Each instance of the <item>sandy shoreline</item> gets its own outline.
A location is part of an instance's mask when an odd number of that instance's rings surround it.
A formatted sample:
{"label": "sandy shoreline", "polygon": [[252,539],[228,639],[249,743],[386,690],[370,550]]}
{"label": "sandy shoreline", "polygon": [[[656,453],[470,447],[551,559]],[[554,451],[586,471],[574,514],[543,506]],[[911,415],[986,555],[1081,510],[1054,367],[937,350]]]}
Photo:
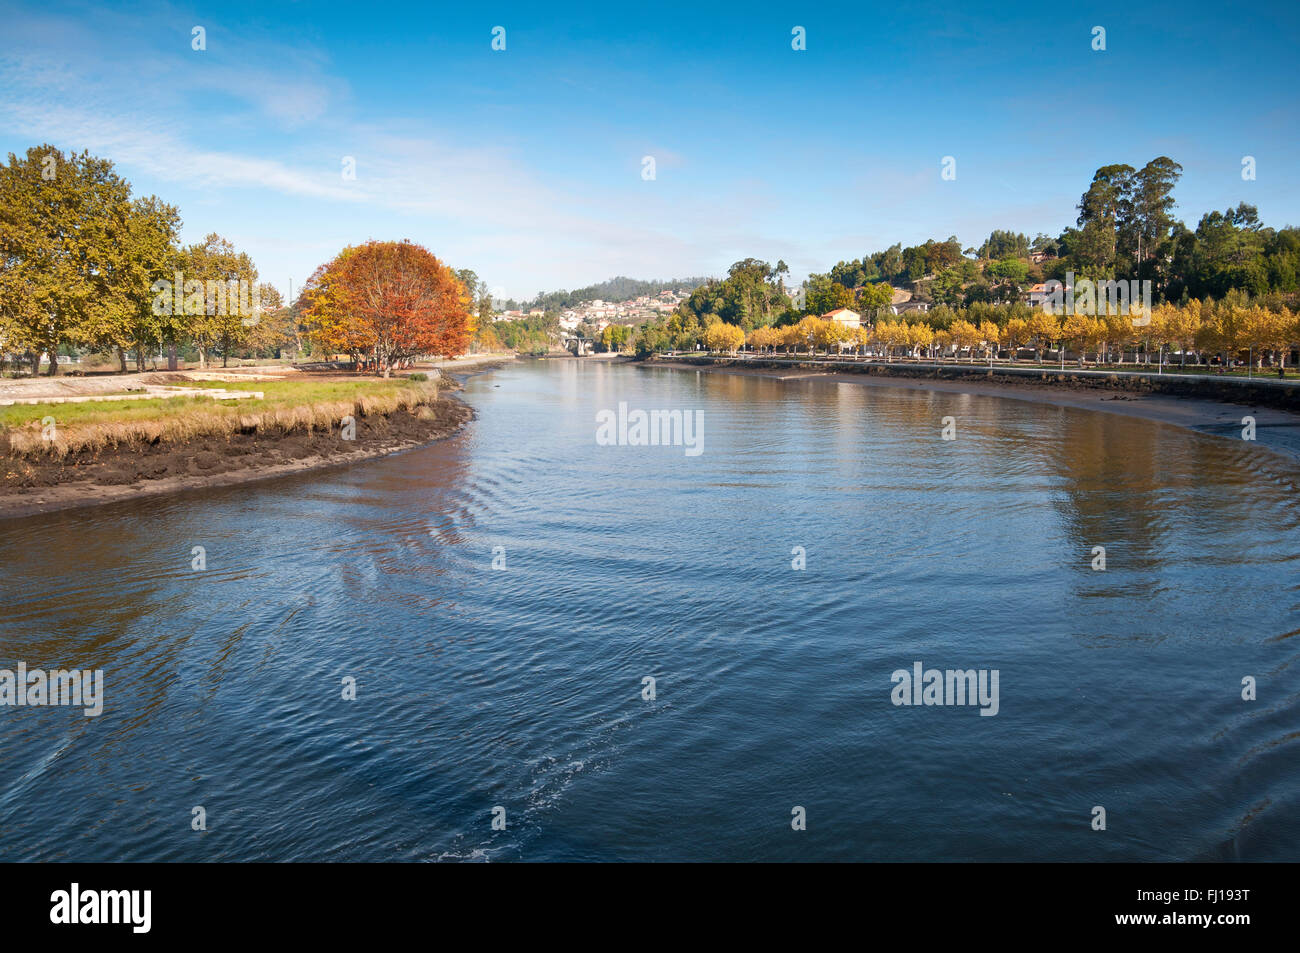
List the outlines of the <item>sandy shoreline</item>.
{"label": "sandy shoreline", "polygon": [[1204,398],[1183,397],[1098,388],[1074,387],[1064,384],[986,382],[973,377],[952,379],[896,377],[880,374],[871,375],[798,368],[783,369],[758,367],[721,366],[657,360],[642,367],[761,377],[784,381],[815,381],[876,387],[947,392],[1026,401],[1141,418],[1191,429],[1201,433],[1240,438],[1243,416],[1250,415],[1256,419],[1257,443],[1295,459],[1300,459],[1300,415],[1276,408]]}

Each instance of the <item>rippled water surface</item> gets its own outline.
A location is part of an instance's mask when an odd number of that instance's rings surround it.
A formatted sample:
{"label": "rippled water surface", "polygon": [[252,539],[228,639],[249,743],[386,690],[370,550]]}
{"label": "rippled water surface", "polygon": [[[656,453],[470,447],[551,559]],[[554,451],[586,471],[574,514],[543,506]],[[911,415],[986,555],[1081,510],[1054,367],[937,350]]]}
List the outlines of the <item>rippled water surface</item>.
{"label": "rippled water surface", "polygon": [[[103,668],[107,705],[98,719],[69,708],[0,708],[0,860],[1070,859],[1074,860],[1295,859],[1300,855],[1300,521],[1296,507],[1300,465],[1255,445],[1137,419],[992,397],[556,361],[510,367],[469,379],[464,396],[479,415],[458,437],[379,461],[276,481],[0,523],[0,666]],[[999,714],[982,718],[975,707],[894,707],[890,673],[919,661],[927,667],[999,670]],[[704,448],[597,446],[595,414],[623,400],[632,408],[702,410]],[[940,418],[954,416],[959,438],[939,440]],[[1258,700],[1242,701],[1242,677],[1258,679]],[[793,806],[806,808],[807,831],[791,830]],[[1107,809],[1107,830],[1091,830],[1093,806]],[[1091,569],[1093,546],[1106,547],[1107,570]],[[206,547],[207,570],[192,570],[192,547]],[[193,807],[205,807],[207,831],[191,830]],[[343,678],[356,678],[357,700],[341,699]],[[491,829],[495,805],[506,808],[506,830]],[[807,569],[791,569],[793,547],[805,548]],[[656,699],[642,699],[643,677],[656,678]]]}

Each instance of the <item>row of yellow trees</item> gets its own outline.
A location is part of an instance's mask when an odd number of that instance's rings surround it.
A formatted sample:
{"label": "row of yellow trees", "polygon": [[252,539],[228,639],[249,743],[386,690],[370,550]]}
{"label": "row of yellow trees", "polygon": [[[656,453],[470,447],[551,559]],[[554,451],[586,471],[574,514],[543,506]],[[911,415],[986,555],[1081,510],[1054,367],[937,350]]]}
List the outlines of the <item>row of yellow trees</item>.
{"label": "row of yellow trees", "polygon": [[1037,310],[1027,318],[1011,318],[1001,325],[987,319],[977,324],[960,318],[944,328],[937,328],[926,322],[882,319],[871,327],[851,328],[830,320],[809,316],[792,325],[759,327],[744,335],[736,326],[717,321],[704,331],[704,345],[711,350],[734,352],[744,345],[757,352],[839,353],[850,349],[863,353],[870,350],[889,356],[931,357],[954,348],[973,360],[978,356],[992,356],[1001,350],[1033,349],[1039,358],[1044,351],[1064,346],[1081,356],[1107,361],[1131,351],[1145,360],[1155,353],[1178,353],[1184,363],[1187,355],[1219,354],[1229,358],[1248,351],[1258,363],[1268,357],[1273,365],[1284,365],[1288,351],[1300,342],[1300,313],[1224,302],[1215,303],[1192,300],[1185,305],[1163,304],[1152,309],[1149,324],[1134,325],[1134,315],[1111,314],[1094,316],[1076,314],[1059,317]]}
{"label": "row of yellow trees", "polygon": [[720,351],[733,353],[748,342],[745,333],[736,325],[719,320],[712,323],[706,327],[703,333],[703,342],[706,348],[712,351]]}

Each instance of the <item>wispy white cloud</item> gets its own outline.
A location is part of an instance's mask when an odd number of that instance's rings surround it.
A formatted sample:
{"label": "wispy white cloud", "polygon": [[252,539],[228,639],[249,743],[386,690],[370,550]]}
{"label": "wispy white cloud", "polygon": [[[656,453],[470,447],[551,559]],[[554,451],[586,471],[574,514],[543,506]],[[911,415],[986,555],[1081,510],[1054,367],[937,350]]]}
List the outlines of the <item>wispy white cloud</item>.
{"label": "wispy white cloud", "polygon": [[[122,13],[91,12],[71,18],[42,13],[18,15],[11,38],[0,50],[0,126],[15,136],[106,156],[128,173],[204,194],[204,204],[188,209],[187,225],[202,219],[204,207],[222,207],[221,195],[238,191],[248,235],[276,271],[304,274],[322,257],[320,236],[296,235],[294,221],[264,222],[253,194],[338,205],[347,228],[340,243],[389,233],[395,220],[410,229],[406,235],[502,278],[513,295],[627,271],[672,275],[707,250],[697,241],[678,238],[678,212],[630,169],[628,180],[648,186],[641,197],[614,197],[608,189],[551,175],[548,181],[506,147],[467,143],[427,120],[354,118],[348,84],[328,73],[328,59],[308,48],[235,33],[216,21],[196,19],[208,29],[208,51],[189,49],[189,17],[171,9],[134,18]],[[676,151],[657,145],[653,150],[662,170],[680,168],[685,161]],[[355,159],[356,177],[350,181],[341,175],[343,156]],[[694,210],[697,224],[709,221],[702,208]]]}

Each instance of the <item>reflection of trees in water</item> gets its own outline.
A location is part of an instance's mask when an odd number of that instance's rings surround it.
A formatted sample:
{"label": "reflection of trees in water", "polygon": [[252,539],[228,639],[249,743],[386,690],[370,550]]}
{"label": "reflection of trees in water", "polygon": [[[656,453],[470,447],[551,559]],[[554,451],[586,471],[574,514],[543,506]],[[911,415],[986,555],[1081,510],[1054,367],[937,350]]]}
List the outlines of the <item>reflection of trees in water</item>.
{"label": "reflection of trees in water", "polygon": [[1163,445],[1168,439],[1168,429],[1144,420],[1091,412],[1059,413],[1055,432],[1041,435],[1052,468],[1063,480],[1051,498],[1065,521],[1067,538],[1077,544],[1080,564],[1088,568],[1091,547],[1101,545],[1132,569],[1147,569],[1157,565],[1171,516],[1168,503],[1187,487],[1189,475],[1179,465],[1180,455]]}
{"label": "reflection of trees in water", "polygon": [[1200,560],[1213,555],[1216,541],[1276,515],[1281,502],[1271,470],[1277,467],[1272,455],[1168,425],[1109,414],[1080,411],[1061,414],[1061,430],[1055,439],[1045,441],[1054,468],[1065,479],[1054,498],[1071,533],[1084,552],[1094,544],[1122,549],[1131,569],[1149,569],[1172,557],[1187,556]]}
{"label": "reflection of trees in water", "polygon": [[[1058,560],[1067,573],[1060,578],[1074,597],[1156,598],[1167,591],[1174,597],[1202,572],[1201,591],[1225,598],[1226,588],[1213,574],[1241,565],[1244,550],[1270,550],[1278,560],[1295,555],[1277,536],[1297,529],[1294,467],[1251,443],[1227,441],[1141,418],[954,392],[872,387],[832,381],[782,381],[745,375],[704,375],[710,392],[740,406],[753,428],[769,431],[783,451],[807,455],[806,479],[822,487],[845,488],[854,480],[863,490],[835,507],[837,516],[852,514],[876,540],[890,533],[899,546],[907,529],[918,547],[958,553],[979,548],[981,538],[1004,545],[998,521],[1039,534],[1025,546]],[[946,444],[939,440],[940,420],[949,414],[957,418],[958,440]],[[1058,525],[1036,525],[1028,512],[1043,507],[1057,514]],[[1106,547],[1107,573],[1091,570],[1093,546]],[[1276,585],[1276,572],[1260,584]],[[813,517],[810,504],[799,511]]]}
{"label": "reflection of trees in water", "polygon": [[[1059,439],[1050,442],[1054,465],[1064,480],[1052,498],[1073,548],[1068,562],[1070,589],[1061,612],[1079,636],[1094,644],[1114,640],[1153,642],[1185,637],[1235,641],[1273,637],[1295,627],[1286,617],[1295,600],[1281,566],[1296,559],[1297,514],[1288,497],[1294,494],[1294,472],[1284,460],[1245,442],[1240,445],[1154,422],[1096,413],[1077,412],[1066,415]],[[1106,547],[1106,571],[1092,570],[1092,547]]]}

